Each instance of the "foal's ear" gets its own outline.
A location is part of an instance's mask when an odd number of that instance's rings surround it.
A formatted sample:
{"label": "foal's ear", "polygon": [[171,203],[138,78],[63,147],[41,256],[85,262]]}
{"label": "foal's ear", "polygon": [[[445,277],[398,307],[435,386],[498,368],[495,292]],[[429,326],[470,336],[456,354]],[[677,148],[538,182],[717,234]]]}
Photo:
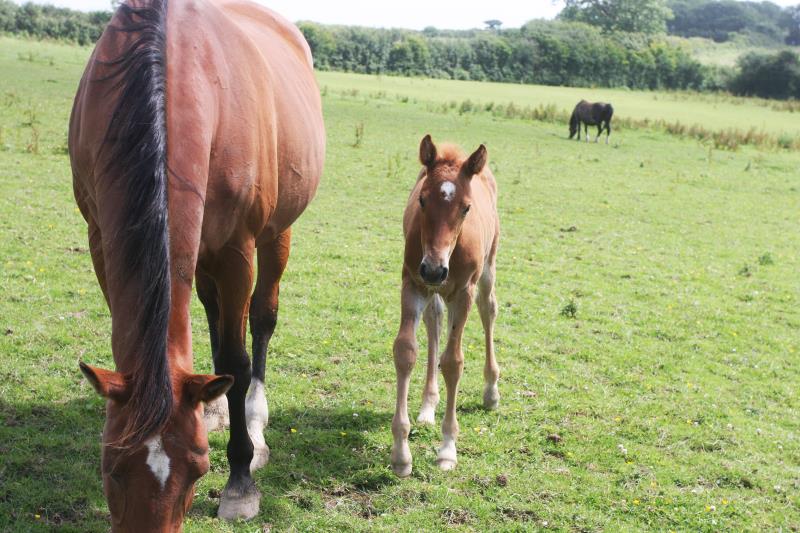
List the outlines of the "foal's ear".
{"label": "foal's ear", "polygon": [[121,373],[91,366],[79,361],[80,370],[98,394],[102,397],[116,401],[120,403],[124,403],[128,400],[130,393],[129,387],[124,377]]}
{"label": "foal's ear", "polygon": [[205,375],[198,374],[191,375],[186,378],[184,391],[192,405],[196,405],[201,402],[207,403],[212,401],[227,392],[234,383],[234,376],[226,375]]}
{"label": "foal's ear", "polygon": [[485,166],[487,161],[487,149],[482,143],[477,150],[469,157],[462,167],[462,171],[465,176],[469,178],[477,174],[481,173]]}
{"label": "foal's ear", "polygon": [[422,140],[420,146],[420,154],[419,152],[420,161],[425,167],[430,167],[436,162],[437,150],[429,133]]}

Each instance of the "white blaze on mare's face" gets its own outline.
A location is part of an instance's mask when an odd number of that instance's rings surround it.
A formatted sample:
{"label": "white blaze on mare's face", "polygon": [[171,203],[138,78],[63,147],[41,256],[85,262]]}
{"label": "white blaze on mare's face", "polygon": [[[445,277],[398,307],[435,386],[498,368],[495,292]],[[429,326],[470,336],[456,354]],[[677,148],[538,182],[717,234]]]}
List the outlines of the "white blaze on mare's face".
{"label": "white blaze on mare's face", "polygon": [[170,459],[164,449],[161,436],[159,435],[145,442],[148,449],[148,455],[146,461],[147,464],[160,483],[163,490],[170,473]]}
{"label": "white blaze on mare's face", "polygon": [[451,202],[455,196],[456,187],[453,182],[448,181],[442,182],[442,184],[440,189],[442,193],[443,197],[447,202]]}

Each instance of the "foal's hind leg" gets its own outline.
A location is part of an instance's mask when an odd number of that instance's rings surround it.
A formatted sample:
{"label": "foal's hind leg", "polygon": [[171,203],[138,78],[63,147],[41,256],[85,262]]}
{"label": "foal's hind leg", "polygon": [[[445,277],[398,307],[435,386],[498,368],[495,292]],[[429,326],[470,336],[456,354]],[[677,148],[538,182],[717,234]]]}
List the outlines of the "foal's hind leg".
{"label": "foal's hind leg", "polygon": [[436,407],[439,401],[438,378],[438,350],[443,314],[443,304],[440,296],[434,295],[424,311],[423,318],[426,327],[428,340],[428,357],[425,384],[423,391],[421,409],[416,422],[426,424],[434,424]]}
{"label": "foal's hind leg", "polygon": [[226,246],[218,253],[210,267],[218,289],[219,318],[219,348],[215,360],[216,372],[234,376],[234,385],[227,391],[230,419],[230,435],[227,451],[230,468],[230,476],[221,497],[218,515],[225,519],[250,519],[258,513],[260,494],[252,478],[250,470],[254,448],[248,433],[245,411],[245,398],[251,379],[251,363],[245,348],[245,320],[248,310],[253,274],[252,264],[253,252],[253,241],[247,241]]}
{"label": "foal's hind leg", "polygon": [[265,392],[265,366],[267,349],[277,323],[280,280],[287,263],[290,249],[290,230],[286,230],[273,241],[258,247],[258,271],[256,285],[250,304],[250,324],[252,339],[252,376],[245,406],[248,432],[254,447],[254,455],[250,467],[251,473],[266,464],[269,458],[269,449],[264,438],[263,431],[268,423],[269,412]]}
{"label": "foal's hind leg", "polygon": [[[219,348],[219,312],[217,290],[214,280],[206,273],[198,269],[195,277],[197,294],[205,310],[208,323],[212,356],[212,360],[216,361]],[[205,405],[204,410],[204,421],[208,433],[227,427],[229,418],[227,397],[223,395]],[[218,373],[218,368],[214,371]]]}
{"label": "foal's hind leg", "polygon": [[498,408],[500,397],[497,384],[499,379],[500,371],[495,355],[493,339],[493,332],[494,324],[497,314],[497,307],[495,295],[495,266],[492,261],[484,270],[479,283],[479,290],[477,298],[477,304],[485,335],[485,357],[484,376],[485,386],[483,396],[483,404],[486,409],[492,410]]}

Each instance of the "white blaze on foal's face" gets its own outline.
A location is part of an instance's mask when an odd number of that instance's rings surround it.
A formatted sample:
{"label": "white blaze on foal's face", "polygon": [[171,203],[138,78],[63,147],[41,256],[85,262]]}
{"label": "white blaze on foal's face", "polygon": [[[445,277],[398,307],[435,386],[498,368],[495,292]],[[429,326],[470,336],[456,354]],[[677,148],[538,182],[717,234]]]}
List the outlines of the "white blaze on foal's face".
{"label": "white blaze on foal's face", "polygon": [[440,185],[440,190],[445,201],[450,202],[455,198],[456,188],[454,183],[450,181],[445,181]]}
{"label": "white blaze on foal's face", "polygon": [[159,435],[145,442],[148,452],[146,463],[159,482],[163,491],[170,473],[170,459],[164,448],[161,436]]}

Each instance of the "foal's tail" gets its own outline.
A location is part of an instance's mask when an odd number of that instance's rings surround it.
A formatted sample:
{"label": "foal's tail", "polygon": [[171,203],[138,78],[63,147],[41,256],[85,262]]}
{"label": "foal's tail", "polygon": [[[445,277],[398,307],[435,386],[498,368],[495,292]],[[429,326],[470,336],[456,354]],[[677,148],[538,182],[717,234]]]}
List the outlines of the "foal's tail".
{"label": "foal's tail", "polygon": [[569,126],[570,132],[569,139],[572,139],[578,131],[580,127],[578,115],[576,107],[571,116]]}

